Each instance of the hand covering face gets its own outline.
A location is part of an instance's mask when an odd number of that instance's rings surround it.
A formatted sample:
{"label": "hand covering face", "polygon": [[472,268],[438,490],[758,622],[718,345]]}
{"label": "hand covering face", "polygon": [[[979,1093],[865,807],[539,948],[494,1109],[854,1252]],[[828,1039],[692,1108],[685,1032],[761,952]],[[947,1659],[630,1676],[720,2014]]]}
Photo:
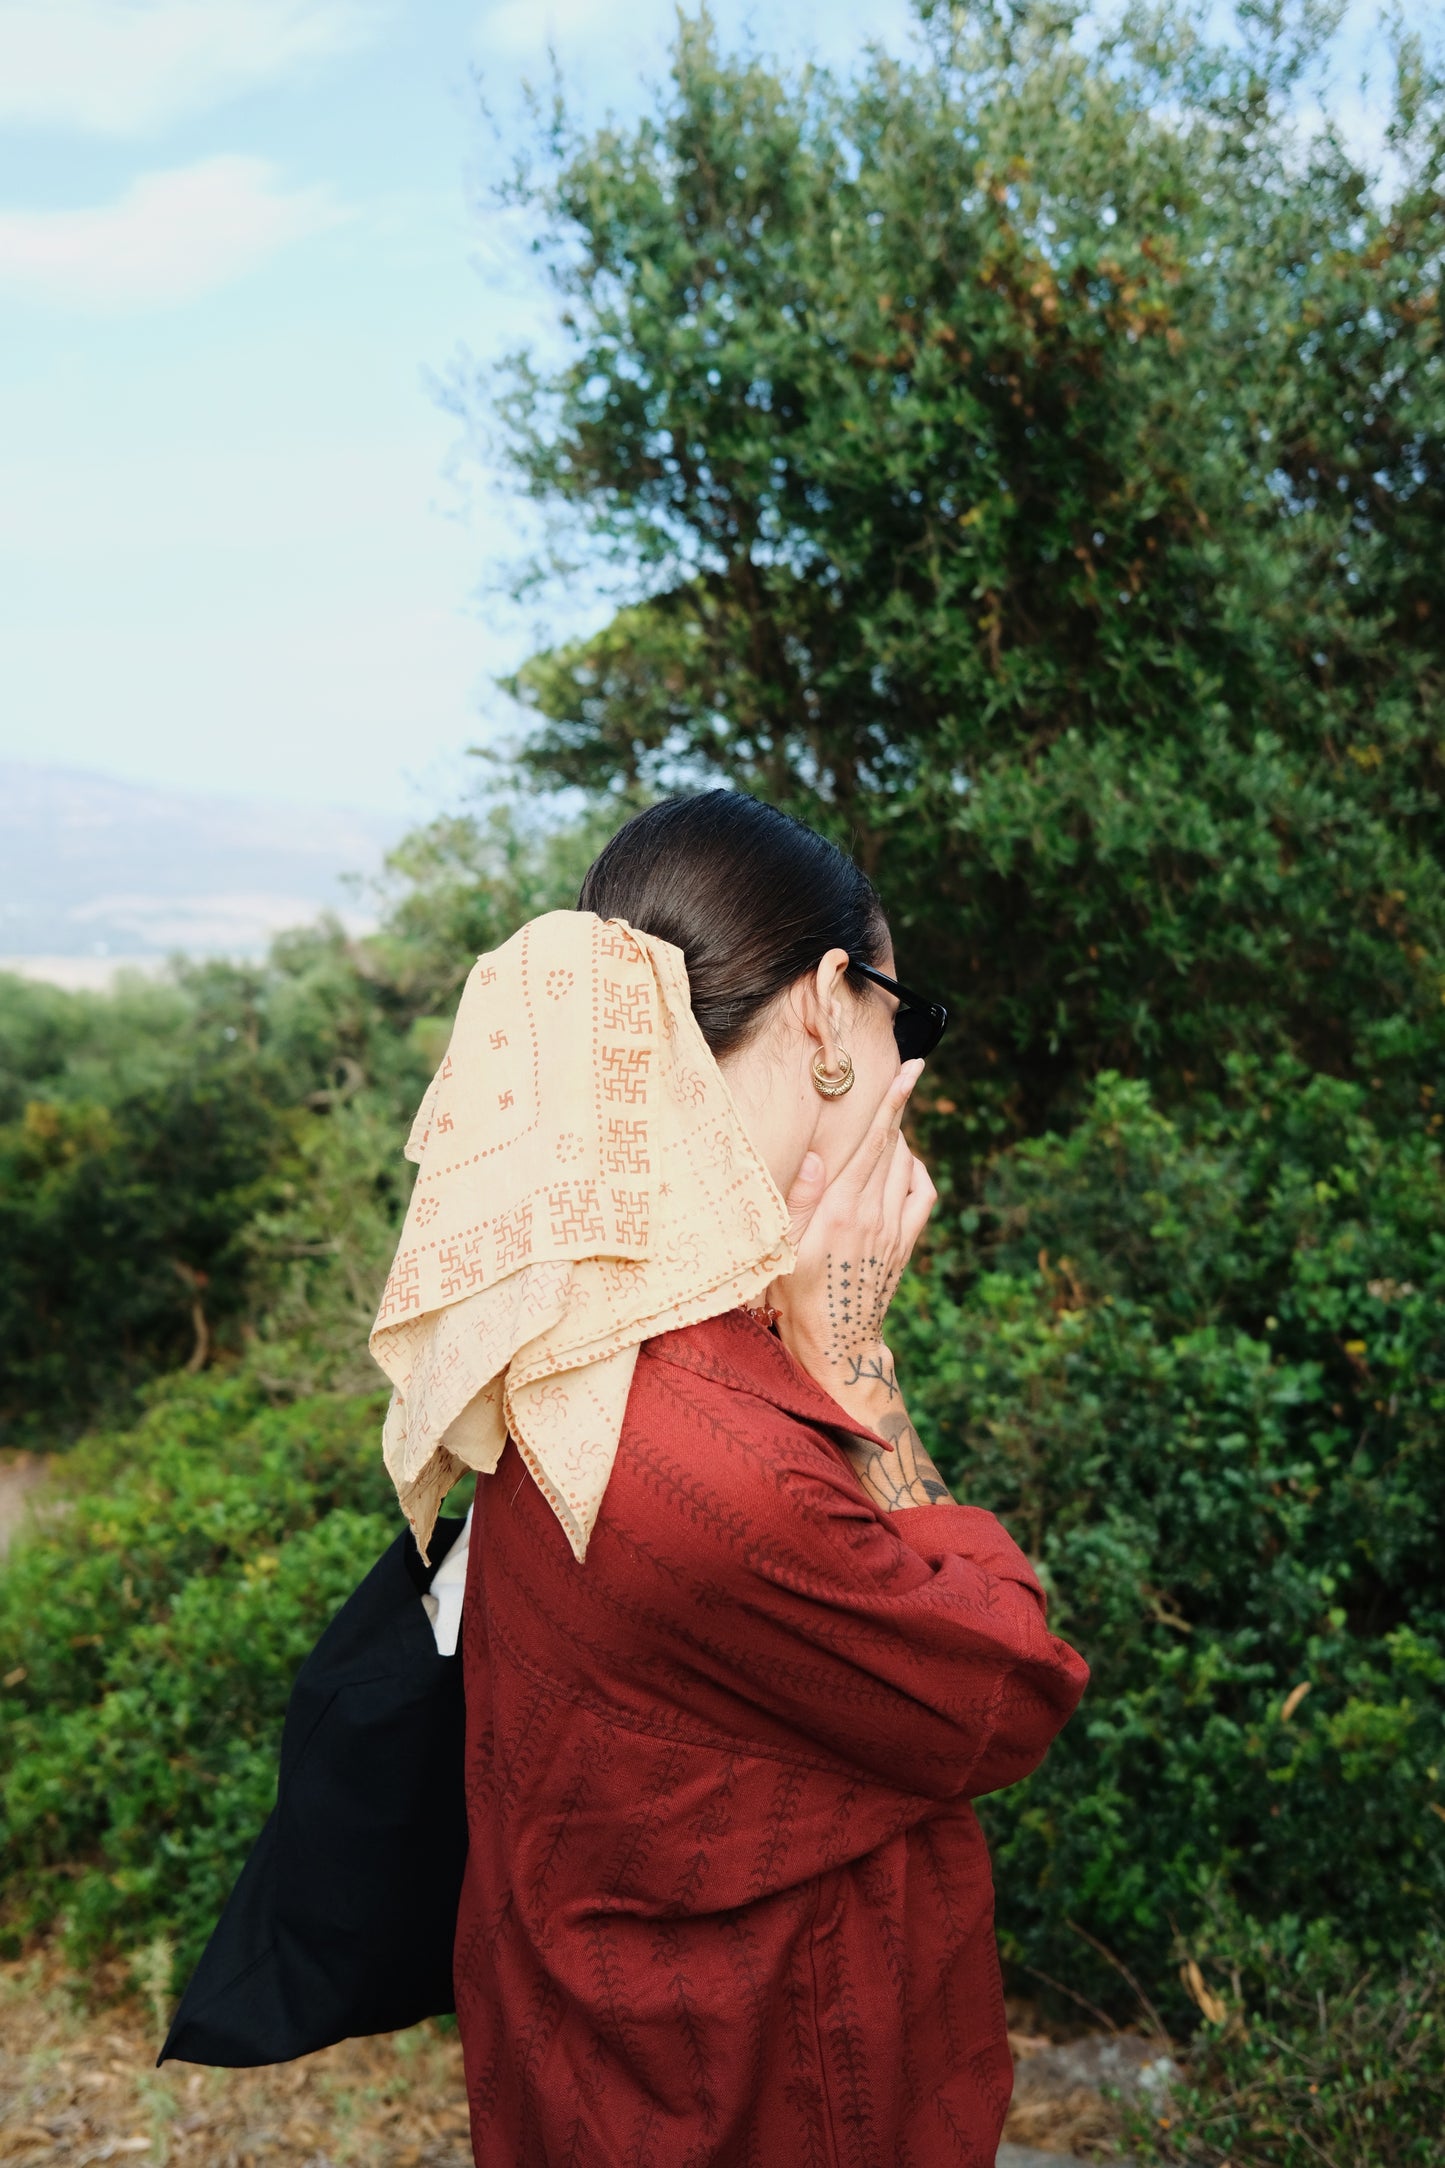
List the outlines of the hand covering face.
{"label": "hand covering face", "polygon": [[744,1128],[725,1080],[692,1014],[682,953],[672,945],[591,913],[557,911],[535,919],[474,966],[463,992],[447,1055],[423,1100],[406,1147],[419,1172],[369,1346],[395,1388],[383,1435],[384,1458],[424,1558],[440,1502],[465,1468],[492,1473],[510,1436],[582,1560],[616,1453],[639,1343],[760,1297],[772,1279],[793,1268],[785,1201]]}

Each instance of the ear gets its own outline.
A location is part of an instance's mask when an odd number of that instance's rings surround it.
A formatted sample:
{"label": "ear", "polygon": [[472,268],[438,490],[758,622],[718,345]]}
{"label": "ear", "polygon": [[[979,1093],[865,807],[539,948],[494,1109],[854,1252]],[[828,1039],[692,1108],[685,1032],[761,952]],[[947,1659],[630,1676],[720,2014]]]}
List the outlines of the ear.
{"label": "ear", "polygon": [[802,1021],[805,1029],[822,1049],[827,1067],[836,1068],[840,1048],[843,1019],[843,982],[849,960],[846,950],[834,947],[825,954],[814,971],[802,981]]}

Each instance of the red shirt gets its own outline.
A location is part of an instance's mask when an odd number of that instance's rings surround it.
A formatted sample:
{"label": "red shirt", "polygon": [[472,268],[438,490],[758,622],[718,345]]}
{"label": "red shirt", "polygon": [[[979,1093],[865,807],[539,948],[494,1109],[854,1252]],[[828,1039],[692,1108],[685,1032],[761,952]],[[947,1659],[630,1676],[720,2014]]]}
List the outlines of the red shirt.
{"label": "red shirt", "polygon": [[642,1346],[619,1451],[585,1563],[580,1564],[512,1445],[478,1495],[463,1616],[470,1848],[456,1942],[456,1988],[476,2161],[490,2168],[898,2168],[992,2164],[1012,2085],[985,1843],[969,1802],[1032,1771],[1082,1695],[1086,1665],[1045,1627],[1043,1594],[1027,1562],[993,1515],[954,1503],[885,1513],[870,1502],[833,1435],[855,1427],[756,1319],[737,1311]]}

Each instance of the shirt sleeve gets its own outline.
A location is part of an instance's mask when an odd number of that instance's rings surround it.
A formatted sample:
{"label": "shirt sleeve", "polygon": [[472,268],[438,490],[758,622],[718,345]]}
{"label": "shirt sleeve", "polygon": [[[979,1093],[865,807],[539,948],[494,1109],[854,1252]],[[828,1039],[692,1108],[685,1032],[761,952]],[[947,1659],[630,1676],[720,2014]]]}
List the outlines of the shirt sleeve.
{"label": "shirt sleeve", "polygon": [[708,1634],[709,1669],[721,1661],[733,1689],[815,1746],[898,1788],[936,1799],[972,1798],[1019,1780],[1034,1768],[1079,1701],[1089,1673],[1078,1653],[1047,1630],[1043,1592],[1025,1557],[992,1513],[953,1503],[882,1513],[869,1500],[841,1455],[819,1444],[817,1454],[779,1468],[777,1490],[760,1512],[753,1493],[750,1542],[720,1545],[701,1565],[711,1581],[709,1610],[724,1605],[734,1627],[723,1642]]}

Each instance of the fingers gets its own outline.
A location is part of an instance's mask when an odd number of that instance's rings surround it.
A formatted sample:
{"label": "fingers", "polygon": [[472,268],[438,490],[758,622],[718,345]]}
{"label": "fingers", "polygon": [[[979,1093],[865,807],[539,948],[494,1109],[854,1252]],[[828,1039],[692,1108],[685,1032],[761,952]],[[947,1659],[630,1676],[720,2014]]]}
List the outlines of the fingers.
{"label": "fingers", "polygon": [[895,1148],[894,1160],[886,1179],[883,1200],[883,1219],[890,1238],[896,1244],[900,1262],[906,1262],[937,1200],[937,1193],[926,1168],[900,1137]]}
{"label": "fingers", "polygon": [[789,1215],[788,1239],[796,1249],[827,1187],[825,1162],[819,1153],[811,1151],[806,1154],[787,1196],[786,1204]]}
{"label": "fingers", "polygon": [[898,1136],[909,1096],[925,1065],[920,1059],[903,1064],[887,1091],[872,1122],[837,1179],[859,1195],[883,1178],[890,1163],[890,1146]]}
{"label": "fingers", "polygon": [[910,1185],[903,1203],[900,1216],[900,1238],[905,1257],[910,1255],[937,1201],[937,1190],[922,1161],[913,1158]]}
{"label": "fingers", "polygon": [[882,1182],[881,1210],[885,1227],[892,1233],[899,1229],[904,1203],[910,1191],[915,1160],[910,1148],[900,1133],[895,1136],[891,1153],[886,1160]]}

